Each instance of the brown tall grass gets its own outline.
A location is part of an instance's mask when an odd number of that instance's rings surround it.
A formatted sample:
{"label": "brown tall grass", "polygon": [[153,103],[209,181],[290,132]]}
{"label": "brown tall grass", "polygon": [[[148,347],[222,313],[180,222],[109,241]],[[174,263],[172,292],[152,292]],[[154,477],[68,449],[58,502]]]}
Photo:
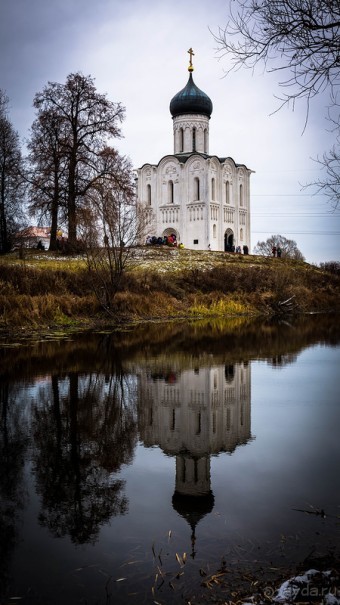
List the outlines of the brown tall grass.
{"label": "brown tall grass", "polygon": [[[272,259],[262,259],[258,257],[241,258],[240,263],[233,257],[231,262],[220,254],[216,255],[216,265],[213,254],[201,258],[209,258],[209,265],[197,261],[201,257],[195,252],[195,263],[183,262],[182,266],[172,266],[169,258],[166,270],[161,269],[154,251],[154,257],[146,268],[135,263],[134,268],[124,274],[107,310],[111,319],[118,322],[140,319],[193,316],[218,316],[251,313],[275,314],[281,302],[291,298],[294,302],[294,312],[340,310],[340,276],[301,262]],[[3,257],[0,261],[0,326],[5,327],[31,325],[35,326],[51,324],[66,325],[78,322],[102,320],[105,314],[92,277],[87,270],[84,262],[65,265],[59,268],[45,262],[36,264],[7,262]],[[192,259],[186,250],[185,261]]]}
{"label": "brown tall grass", "polygon": [[46,294],[37,296],[23,295],[6,295],[0,294],[0,325],[4,328],[8,328],[22,325],[36,328],[42,324],[65,325],[71,325],[77,318],[83,321],[87,318],[95,317],[101,310],[96,299],[93,295],[85,297],[77,297],[62,294],[57,296],[53,294]]}

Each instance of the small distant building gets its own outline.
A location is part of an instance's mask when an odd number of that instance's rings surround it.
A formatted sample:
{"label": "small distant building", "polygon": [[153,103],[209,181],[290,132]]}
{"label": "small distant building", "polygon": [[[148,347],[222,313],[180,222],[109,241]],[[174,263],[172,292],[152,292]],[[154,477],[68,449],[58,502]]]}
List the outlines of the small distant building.
{"label": "small distant building", "polygon": [[41,245],[47,250],[50,244],[50,227],[41,227],[31,226],[22,230],[16,234],[15,239],[15,247],[36,248]]}
{"label": "small distant building", "polygon": [[147,163],[138,169],[138,200],[146,210],[149,235],[155,237],[174,236],[177,242],[190,249],[234,251],[236,247],[250,247],[250,176],[253,171],[241,163],[237,163],[230,157],[218,157],[209,153],[209,123],[213,108],[212,102],[208,95],[197,87],[193,80],[192,49],[190,51],[189,79],[185,87],[174,96],[170,103],[170,111],[173,122],[174,153],[163,157],[157,165]]}

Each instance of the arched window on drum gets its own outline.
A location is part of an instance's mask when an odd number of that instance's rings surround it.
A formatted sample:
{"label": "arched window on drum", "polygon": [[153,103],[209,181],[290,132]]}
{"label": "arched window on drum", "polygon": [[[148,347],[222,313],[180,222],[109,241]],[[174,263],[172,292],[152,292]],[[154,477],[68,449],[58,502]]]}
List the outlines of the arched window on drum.
{"label": "arched window on drum", "polygon": [[184,150],[184,132],[183,128],[180,128],[179,133],[179,142],[180,152],[183,152]]}
{"label": "arched window on drum", "polygon": [[196,128],[194,127],[192,131],[192,151],[196,151]]}

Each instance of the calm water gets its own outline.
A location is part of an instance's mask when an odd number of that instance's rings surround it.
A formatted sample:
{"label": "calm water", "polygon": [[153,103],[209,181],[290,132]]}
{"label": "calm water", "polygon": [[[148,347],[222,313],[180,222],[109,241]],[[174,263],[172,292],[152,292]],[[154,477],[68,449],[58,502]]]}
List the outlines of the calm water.
{"label": "calm water", "polygon": [[208,589],[201,586],[203,575],[215,572],[223,561],[232,570],[249,570],[269,574],[273,568],[285,570],[305,561],[307,568],[316,558],[338,556],[340,501],[339,476],[340,442],[339,436],[340,416],[339,378],[340,366],[340,329],[338,318],[311,316],[283,324],[234,322],[150,325],[120,333],[84,335],[0,346],[1,375],[0,548],[0,602],[50,605],[148,603],[185,603],[187,599],[205,599]]}

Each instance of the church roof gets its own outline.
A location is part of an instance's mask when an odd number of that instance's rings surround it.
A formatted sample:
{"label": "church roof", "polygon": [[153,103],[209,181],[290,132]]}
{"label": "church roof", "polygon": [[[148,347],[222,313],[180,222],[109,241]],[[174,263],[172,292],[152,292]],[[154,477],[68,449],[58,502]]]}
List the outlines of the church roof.
{"label": "church roof", "polygon": [[236,168],[244,167],[246,170],[254,171],[249,169],[245,164],[236,163],[230,156],[226,157],[219,157],[215,155],[211,155],[195,151],[196,152],[191,152],[175,154],[168,154],[165,156],[163,156],[157,164],[146,163],[141,166],[140,170],[147,166],[158,167],[162,161],[167,158],[172,159],[176,159],[179,163],[184,164],[193,156],[198,156],[206,160],[216,158],[222,165],[226,160],[230,160],[234,164]]}
{"label": "church roof", "polygon": [[198,156],[202,157],[204,159],[210,159],[215,158],[222,164],[227,160],[229,160],[234,164],[236,168],[244,167],[247,170],[249,170],[245,164],[236,163],[230,156],[226,157],[219,157],[215,155],[211,155],[194,151],[196,152],[191,152],[176,154],[172,156],[177,159],[180,163],[186,163],[188,159],[195,155]]}
{"label": "church roof", "polygon": [[193,80],[192,72],[191,71],[186,86],[173,97],[170,103],[170,112],[173,117],[186,114],[201,114],[210,118],[213,108],[212,102],[208,95],[197,87]]}

